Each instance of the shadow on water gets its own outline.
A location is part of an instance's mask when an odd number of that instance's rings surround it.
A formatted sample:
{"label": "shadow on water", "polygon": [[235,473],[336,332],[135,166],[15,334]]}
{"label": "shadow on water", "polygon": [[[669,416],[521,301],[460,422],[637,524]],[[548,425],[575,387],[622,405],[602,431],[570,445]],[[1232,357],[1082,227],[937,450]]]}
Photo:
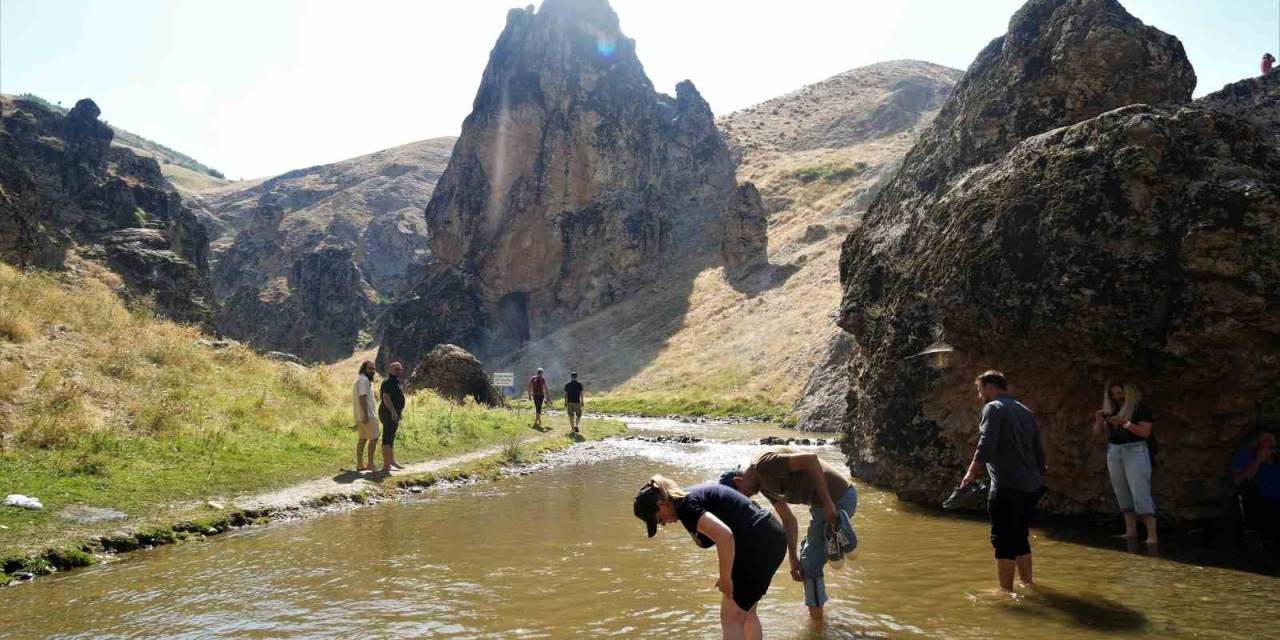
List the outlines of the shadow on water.
{"label": "shadow on water", "polygon": [[1258,546],[1233,544],[1221,531],[1199,529],[1186,531],[1167,527],[1161,531],[1159,545],[1151,546],[1140,540],[1117,537],[1113,530],[1072,524],[1049,523],[1037,530],[1049,539],[1100,549],[1126,552],[1193,566],[1222,568],[1274,577],[1280,576],[1280,558]]}
{"label": "shadow on water", "polygon": [[[1096,549],[1125,552],[1193,566],[1227,569],[1280,578],[1280,556],[1270,552],[1258,545],[1234,545],[1229,534],[1229,524],[1189,530],[1182,530],[1168,526],[1161,530],[1161,544],[1154,546],[1147,545],[1141,540],[1123,538],[1114,534],[1121,524],[1117,514],[1115,526],[1111,527],[1074,520],[1067,521],[1041,517],[1037,518],[1033,527],[1034,533],[1054,541],[1080,545]],[[986,523],[988,517],[982,512],[949,511],[899,500],[895,506],[900,511],[934,517],[952,518]]]}
{"label": "shadow on water", "polygon": [[1143,631],[1148,625],[1148,619],[1142,612],[1097,594],[1072,594],[1041,585],[1037,585],[1023,596],[1006,604],[1007,611],[1020,616],[1064,619],[1075,626],[1111,633],[1135,633]]}

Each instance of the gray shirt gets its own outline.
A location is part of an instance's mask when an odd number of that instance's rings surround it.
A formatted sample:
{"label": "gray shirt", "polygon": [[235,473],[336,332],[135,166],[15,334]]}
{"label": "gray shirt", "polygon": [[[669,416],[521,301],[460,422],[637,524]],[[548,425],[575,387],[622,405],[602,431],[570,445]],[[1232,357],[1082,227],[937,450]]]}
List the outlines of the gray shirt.
{"label": "gray shirt", "polygon": [[991,480],[991,491],[1003,488],[1027,492],[1039,491],[1043,485],[1044,456],[1041,441],[1032,412],[1006,393],[986,404],[982,411],[976,458],[979,462],[985,464]]}

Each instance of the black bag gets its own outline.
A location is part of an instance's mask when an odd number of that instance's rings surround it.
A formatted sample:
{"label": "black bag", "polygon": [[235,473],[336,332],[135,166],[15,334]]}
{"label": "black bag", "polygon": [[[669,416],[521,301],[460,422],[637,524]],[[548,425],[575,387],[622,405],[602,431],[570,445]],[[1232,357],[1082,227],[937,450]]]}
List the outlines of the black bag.
{"label": "black bag", "polygon": [[1153,470],[1156,466],[1156,457],[1159,447],[1158,441],[1153,431],[1150,436],[1145,439],[1149,453],[1150,463]]}

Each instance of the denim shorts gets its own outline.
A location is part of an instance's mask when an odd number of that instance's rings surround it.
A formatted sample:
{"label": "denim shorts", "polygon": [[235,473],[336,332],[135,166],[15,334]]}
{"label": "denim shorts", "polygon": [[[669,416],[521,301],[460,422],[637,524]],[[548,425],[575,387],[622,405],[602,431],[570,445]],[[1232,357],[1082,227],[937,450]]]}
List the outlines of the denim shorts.
{"label": "denim shorts", "polygon": [[1129,443],[1108,445],[1107,462],[1110,479],[1121,511],[1144,516],[1155,514],[1155,505],[1152,495],[1152,471],[1150,455],[1146,441],[1139,441]]}

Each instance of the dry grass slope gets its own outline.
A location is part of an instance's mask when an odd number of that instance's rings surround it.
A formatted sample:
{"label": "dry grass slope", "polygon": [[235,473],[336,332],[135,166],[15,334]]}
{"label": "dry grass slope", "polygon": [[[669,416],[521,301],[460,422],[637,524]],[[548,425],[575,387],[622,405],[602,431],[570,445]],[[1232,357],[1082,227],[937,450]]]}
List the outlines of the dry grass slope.
{"label": "dry grass slope", "polygon": [[[243,346],[216,348],[195,329],[155,318],[144,308],[127,308],[117,297],[111,275],[86,262],[65,273],[22,272],[0,263],[0,489],[41,498],[46,508],[38,512],[0,506],[0,558],[75,542],[90,534],[170,524],[201,510],[204,501],[270,490],[351,467],[354,442],[349,386],[355,367],[310,369],[264,359]],[[397,458],[409,462],[477,449],[528,434],[526,417],[513,412],[450,404],[431,393],[412,396],[397,444]],[[115,509],[127,515],[123,521],[80,525],[58,514],[73,505]]]}

